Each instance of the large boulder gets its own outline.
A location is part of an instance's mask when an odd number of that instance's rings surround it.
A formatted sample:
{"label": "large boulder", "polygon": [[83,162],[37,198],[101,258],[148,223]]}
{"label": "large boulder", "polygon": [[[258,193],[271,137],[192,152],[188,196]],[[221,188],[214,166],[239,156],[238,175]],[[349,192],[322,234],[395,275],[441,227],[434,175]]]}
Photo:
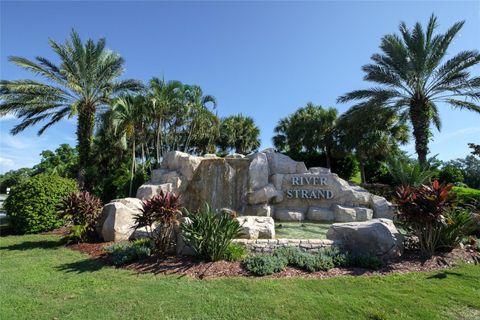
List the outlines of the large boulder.
{"label": "large boulder", "polygon": [[307,216],[307,220],[316,221],[328,222],[332,222],[335,220],[335,216],[333,211],[327,208],[317,207],[311,207],[308,209]]}
{"label": "large boulder", "polygon": [[188,154],[183,152],[177,151],[171,151],[166,154],[163,160],[162,164],[162,168],[171,170],[175,170],[181,174],[187,181],[191,180],[196,169],[199,165],[203,159],[202,157],[194,156]]}
{"label": "large boulder", "polygon": [[395,206],[383,197],[375,195],[372,195],[370,201],[370,205],[373,210],[373,215],[375,218],[379,218],[394,219],[397,210]]}
{"label": "large boulder", "polygon": [[249,168],[249,177],[248,184],[249,182],[248,188],[253,191],[261,188],[268,184],[269,172],[267,157],[264,153],[255,153],[247,157],[251,159],[251,161]]}
{"label": "large boulder", "polygon": [[283,221],[300,221],[304,220],[305,215],[304,212],[293,209],[287,208],[278,208],[280,209],[275,209],[274,215],[276,220]]}
{"label": "large boulder", "polygon": [[152,198],[157,195],[159,195],[161,191],[166,192],[171,192],[173,191],[173,187],[171,183],[167,183],[163,184],[156,185],[152,184],[146,184],[142,185],[137,189],[136,198],[143,200],[148,200]]}
{"label": "large boulder", "polygon": [[275,231],[274,220],[270,217],[246,216],[242,216],[237,218],[236,219],[242,228],[240,238],[249,239],[275,239]]}
{"label": "large boulder", "polygon": [[262,204],[270,202],[274,198],[280,197],[281,199],[283,196],[283,194],[278,192],[272,184],[269,184],[265,186],[256,191],[247,193],[247,200],[248,204]]}
{"label": "large boulder", "polygon": [[307,168],[303,162],[298,162],[293,160],[289,157],[280,153],[275,152],[274,148],[270,148],[263,151],[264,154],[266,154],[268,162],[270,174],[286,174],[307,173]]}
{"label": "large boulder", "polygon": [[123,199],[116,199],[104,206],[103,210],[100,216],[99,224],[101,227],[99,231],[105,242],[116,241],[121,241],[128,240],[134,232],[134,216],[141,213],[143,208],[142,200],[135,198],[125,198]]}
{"label": "large boulder", "polygon": [[403,252],[403,237],[396,228],[392,220],[386,219],[373,219],[373,220],[361,222],[336,223],[332,224],[327,233],[327,239],[341,242],[344,248],[354,253],[373,255],[384,259],[388,259],[400,256]]}

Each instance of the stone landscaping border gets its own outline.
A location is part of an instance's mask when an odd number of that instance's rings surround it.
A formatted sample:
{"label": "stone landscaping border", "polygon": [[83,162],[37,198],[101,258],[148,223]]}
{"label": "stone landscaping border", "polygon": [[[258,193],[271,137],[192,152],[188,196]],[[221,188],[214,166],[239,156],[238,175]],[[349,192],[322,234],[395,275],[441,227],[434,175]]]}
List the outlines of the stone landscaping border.
{"label": "stone landscaping border", "polygon": [[252,253],[270,253],[279,248],[289,246],[293,247],[297,247],[304,251],[313,253],[317,252],[321,249],[334,247],[341,247],[342,245],[341,241],[336,241],[324,239],[254,239],[234,239],[232,242],[245,245],[248,251]]}

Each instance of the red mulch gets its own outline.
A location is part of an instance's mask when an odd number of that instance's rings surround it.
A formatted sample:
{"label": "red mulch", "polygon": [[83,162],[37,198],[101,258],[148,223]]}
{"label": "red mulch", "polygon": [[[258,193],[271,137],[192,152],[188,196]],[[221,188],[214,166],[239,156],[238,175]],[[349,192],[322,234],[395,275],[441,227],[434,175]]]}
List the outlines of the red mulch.
{"label": "red mulch", "polygon": [[[282,272],[269,276],[271,278],[294,277],[310,277],[327,278],[342,275],[350,275],[354,276],[363,275],[381,275],[393,273],[405,273],[410,272],[439,270],[451,267],[461,262],[480,264],[480,253],[470,249],[458,248],[451,252],[443,254],[439,254],[429,259],[422,258],[418,253],[412,252],[407,252],[400,258],[390,261],[382,268],[376,271],[360,268],[334,268],[328,271],[323,271],[310,273],[292,267],[288,267]],[[126,265],[125,268],[141,273],[146,273],[176,275],[180,277],[187,276],[199,279],[238,276],[252,276],[250,273],[243,269],[240,262],[216,261],[218,262],[206,262],[193,258],[186,257],[182,258],[170,257],[164,260],[154,256],[144,260]],[[94,259],[106,264],[112,264],[103,248],[112,243],[82,243],[78,244],[70,245],[69,248],[88,254]]]}

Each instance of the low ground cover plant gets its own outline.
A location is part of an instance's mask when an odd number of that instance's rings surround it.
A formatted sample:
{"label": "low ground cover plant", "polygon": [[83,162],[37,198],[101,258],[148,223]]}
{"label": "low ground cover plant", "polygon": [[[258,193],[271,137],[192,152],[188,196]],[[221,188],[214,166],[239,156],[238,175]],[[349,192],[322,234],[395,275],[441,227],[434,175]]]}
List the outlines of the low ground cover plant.
{"label": "low ground cover plant", "polygon": [[120,266],[136,261],[146,258],[151,255],[151,248],[150,239],[143,238],[145,239],[139,239],[132,242],[128,242],[116,243],[105,247],[104,250],[111,256],[113,264],[116,266]]}
{"label": "low ground cover plant", "polygon": [[310,253],[303,251],[297,247],[286,246],[278,249],[269,255],[265,253],[252,255],[245,259],[243,264],[246,270],[256,275],[260,276],[269,275],[274,273],[283,271],[288,266],[300,269],[308,272],[327,271],[336,267],[359,267],[369,269],[377,270],[383,266],[383,261],[379,258],[375,256],[365,255],[360,255],[342,251],[337,248],[330,248],[321,250],[316,253]]}
{"label": "low ground cover plant", "polygon": [[81,191],[79,192],[74,192],[70,194],[62,200],[61,205],[60,217],[65,221],[71,225],[71,230],[66,239],[70,242],[81,242],[92,241],[97,238],[97,234],[95,228],[100,214],[102,210],[102,203],[100,199],[86,191]]}
{"label": "low ground cover plant", "polygon": [[225,254],[224,259],[228,261],[243,261],[248,255],[248,251],[245,245],[237,243],[230,243],[227,247]]}
{"label": "low ground cover plant", "polygon": [[60,202],[69,194],[78,190],[78,186],[74,180],[60,177],[56,175],[39,174],[35,176],[22,181],[12,189],[4,204],[4,207],[9,218],[9,222],[14,232],[23,234],[26,233],[35,233],[52,230],[61,226],[64,223],[57,213],[57,209]]}
{"label": "low ground cover plant", "polygon": [[241,228],[238,221],[234,219],[236,217],[231,212],[224,210],[218,210],[211,208],[206,202],[201,210],[192,214],[184,208],[184,212],[187,218],[181,223],[181,233],[184,240],[189,245],[203,258],[209,261],[218,261],[226,258],[228,254],[228,249],[231,244],[233,239],[237,238],[240,234]]}
{"label": "low ground cover plant", "polygon": [[160,191],[160,194],[149,200],[143,202],[143,208],[142,212],[134,217],[135,223],[135,230],[145,226],[152,242],[154,252],[162,256],[166,255],[169,250],[175,245],[175,236],[174,232],[179,223],[181,215],[180,206],[180,198],[173,193]]}

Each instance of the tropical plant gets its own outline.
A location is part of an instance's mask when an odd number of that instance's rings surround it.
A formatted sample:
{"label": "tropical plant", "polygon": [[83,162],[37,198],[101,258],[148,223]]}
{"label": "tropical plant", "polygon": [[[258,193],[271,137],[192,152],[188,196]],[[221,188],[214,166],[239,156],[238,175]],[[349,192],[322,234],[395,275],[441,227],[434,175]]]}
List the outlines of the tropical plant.
{"label": "tropical plant", "polygon": [[6,194],[8,188],[12,188],[14,186],[27,179],[32,175],[33,175],[34,171],[32,168],[22,168],[15,170],[11,170],[2,174],[0,174],[0,193]]}
{"label": "tropical plant", "polygon": [[468,155],[463,159],[459,158],[459,159],[449,161],[444,165],[451,165],[461,170],[464,178],[463,181],[468,187],[473,188],[480,189],[480,158],[472,155]]}
{"label": "tropical plant", "polygon": [[225,258],[229,247],[233,239],[239,236],[241,229],[239,223],[230,212],[223,210],[215,210],[205,203],[202,209],[195,213],[191,213],[185,209],[185,213],[188,218],[181,225],[181,234],[185,242],[191,246],[200,256],[209,261],[217,261]]}
{"label": "tropical plant", "polygon": [[472,149],[471,154],[477,156],[479,156],[480,158],[480,145],[472,143],[468,143],[469,148],[471,148]]}
{"label": "tropical plant", "polygon": [[112,97],[124,92],[136,90],[141,87],[141,83],[134,80],[117,80],[122,73],[124,60],[117,54],[105,48],[105,39],[101,39],[96,43],[91,39],[83,43],[77,33],[72,30],[70,37],[63,45],[53,40],[49,41],[51,47],[61,61],[58,65],[43,57],[37,57],[35,61],[15,56],[8,58],[11,62],[44,78],[44,82],[33,80],[0,80],[0,115],[13,114],[23,120],[11,130],[11,134],[16,134],[41,121],[48,120],[41,128],[37,134],[42,134],[46,129],[66,117],[78,116],[77,129],[79,160],[79,177],[82,185],[86,170],[91,160],[91,148],[95,117],[98,108],[108,104]]}
{"label": "tropical plant", "polygon": [[422,185],[417,188],[406,186],[398,187],[397,194],[397,202],[399,206],[399,211],[398,216],[404,227],[419,239],[419,244],[422,254],[429,256],[433,255],[438,246],[440,240],[442,228],[446,224],[445,215],[447,211],[453,207],[455,195],[452,191],[453,185],[440,184],[436,179],[431,185]]}
{"label": "tropical plant", "polygon": [[438,109],[439,104],[444,103],[456,108],[480,112],[480,106],[476,103],[480,98],[480,77],[470,75],[469,69],[480,62],[480,53],[476,50],[460,52],[442,64],[452,41],[463,26],[464,22],[457,22],[443,34],[434,34],[437,24],[437,18],[432,14],[425,31],[420,23],[416,23],[411,31],[403,21],[400,25],[400,35],[392,34],[383,36],[380,47],[383,53],[372,55],[373,63],[362,67],[365,74],[364,80],[376,83],[378,87],[362,90],[356,90],[339,97],[338,102],[347,102],[353,100],[360,100],[372,107],[393,109],[400,117],[409,120],[413,128],[413,135],[415,139],[415,147],[420,165],[427,163],[428,143],[431,136],[430,127],[432,123],[439,131],[441,127],[441,121]]}
{"label": "tropical plant", "polygon": [[114,101],[112,109],[113,124],[116,132],[121,132],[125,137],[127,141],[130,141],[131,147],[131,164],[129,190],[129,196],[132,196],[133,188],[133,182],[136,169],[136,142],[138,131],[143,125],[143,119],[145,98],[140,95],[136,96],[120,96]]}
{"label": "tropical plant", "polygon": [[420,165],[417,161],[411,161],[410,159],[402,157],[392,157],[387,160],[384,164],[393,179],[393,184],[396,186],[405,186],[418,187],[423,184],[428,183],[433,176],[435,175],[435,171],[430,168],[428,164],[424,165]]}
{"label": "tropical plant", "polygon": [[221,151],[227,152],[234,149],[236,153],[243,154],[248,154],[257,150],[260,145],[260,140],[259,138],[260,130],[251,117],[244,116],[241,114],[231,116],[221,119],[219,143],[218,141]]}
{"label": "tropical plant", "polygon": [[59,175],[59,176],[73,179],[77,177],[78,171],[78,153],[76,149],[67,144],[61,144],[55,151],[45,150],[40,153],[41,159],[40,163],[34,166],[35,174],[42,173]]}
{"label": "tropical plant", "polygon": [[82,191],[78,192],[73,192],[63,199],[60,205],[61,209],[60,214],[60,218],[71,224],[71,231],[68,237],[69,242],[84,242],[96,239],[96,232],[95,228],[100,214],[102,210],[102,204],[101,200],[86,191]]}
{"label": "tropical plant", "polygon": [[179,224],[179,220],[181,216],[179,197],[172,193],[160,191],[160,194],[155,196],[151,199],[143,202],[143,209],[141,213],[134,216],[135,226],[134,224],[135,230],[145,226],[152,242],[155,252],[160,255],[164,255],[171,249],[175,242],[174,235],[174,229]]}
{"label": "tropical plant", "polygon": [[398,118],[391,110],[365,104],[361,104],[351,108],[338,119],[337,126],[337,135],[341,145],[345,148],[354,152],[355,156],[359,163],[362,183],[367,183],[367,179],[365,167],[368,160],[380,156],[387,154],[398,154],[398,145],[408,143],[408,130],[403,120]]}
{"label": "tropical plant", "polygon": [[57,209],[62,199],[72,192],[78,191],[78,187],[75,181],[67,178],[63,178],[56,175],[39,174],[23,181],[13,187],[4,204],[4,208],[9,218],[10,224],[16,233],[35,233],[52,230],[61,226],[63,222],[57,215]]}
{"label": "tropical plant", "polygon": [[463,237],[467,236],[471,234],[476,230],[476,226],[471,209],[465,208],[452,208],[445,211],[444,218],[445,216],[445,224],[441,229],[439,241],[437,249],[444,250],[451,250],[454,248],[462,241]]}
{"label": "tropical plant", "polygon": [[321,153],[325,155],[327,168],[331,168],[331,164],[332,152],[336,145],[334,129],[337,118],[337,109],[333,108],[324,109],[322,106],[316,106],[312,103],[308,103],[305,107],[299,109],[287,117],[280,120],[274,130],[276,134],[272,139],[275,147],[280,151],[291,155],[298,154],[302,152],[313,153]]}

